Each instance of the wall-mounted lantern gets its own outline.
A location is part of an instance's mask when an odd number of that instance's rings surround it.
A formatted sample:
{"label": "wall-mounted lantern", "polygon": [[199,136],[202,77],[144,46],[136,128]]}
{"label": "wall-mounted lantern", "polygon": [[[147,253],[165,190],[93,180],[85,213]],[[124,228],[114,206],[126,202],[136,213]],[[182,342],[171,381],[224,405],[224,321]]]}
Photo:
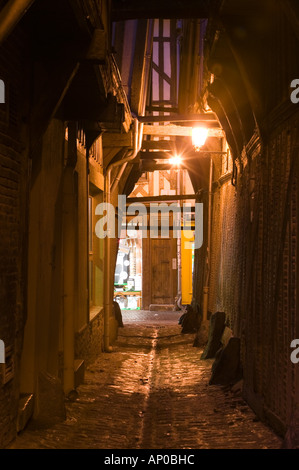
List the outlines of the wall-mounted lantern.
{"label": "wall-mounted lantern", "polygon": [[195,150],[195,151],[199,151],[200,149],[205,143],[208,136],[208,128],[202,127],[195,127],[193,128],[192,129],[192,144]]}

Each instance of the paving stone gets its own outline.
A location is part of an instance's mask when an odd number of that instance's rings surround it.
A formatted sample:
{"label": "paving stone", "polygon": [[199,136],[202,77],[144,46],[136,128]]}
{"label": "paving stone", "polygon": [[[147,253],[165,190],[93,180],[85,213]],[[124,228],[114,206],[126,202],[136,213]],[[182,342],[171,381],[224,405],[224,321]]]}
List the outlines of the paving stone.
{"label": "paving stone", "polygon": [[85,383],[78,387],[78,398],[73,402],[65,401],[67,416],[65,421],[36,430],[31,422],[10,447],[14,449],[172,449],[275,449],[281,447],[282,441],[272,430],[259,421],[255,421],[255,414],[241,398],[219,386],[209,384],[213,359],[200,360],[202,349],[193,347],[194,334],[181,335],[181,328],[177,322],[181,312],[130,312],[122,311],[124,326],[120,331],[112,353],[104,353],[86,370]]}

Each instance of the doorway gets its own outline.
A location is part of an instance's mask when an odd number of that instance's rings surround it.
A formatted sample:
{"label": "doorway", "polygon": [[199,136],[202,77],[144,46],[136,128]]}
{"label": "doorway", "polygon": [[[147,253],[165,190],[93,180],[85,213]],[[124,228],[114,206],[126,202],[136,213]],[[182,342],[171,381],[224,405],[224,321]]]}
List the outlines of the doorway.
{"label": "doorway", "polygon": [[143,300],[142,305],[144,309],[149,310],[162,308],[163,310],[167,306],[174,306],[177,293],[177,240],[172,237],[168,238],[148,238],[143,240],[143,264],[144,268],[143,273]]}
{"label": "doorway", "polygon": [[140,310],[142,301],[142,239],[141,234],[137,231],[128,231],[127,236],[119,239],[119,244],[115,271],[114,280],[114,300],[118,302],[121,310]]}

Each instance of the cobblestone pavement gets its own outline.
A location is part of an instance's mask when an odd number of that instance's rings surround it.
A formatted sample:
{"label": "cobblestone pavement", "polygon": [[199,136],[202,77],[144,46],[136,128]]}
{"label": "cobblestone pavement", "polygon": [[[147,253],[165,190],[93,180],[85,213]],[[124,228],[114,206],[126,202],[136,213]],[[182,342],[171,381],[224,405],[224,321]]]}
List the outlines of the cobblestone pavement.
{"label": "cobblestone pavement", "polygon": [[266,426],[256,419],[255,415],[240,396],[236,396],[222,387],[208,385],[212,360],[200,360],[201,350],[192,346],[194,335],[182,335],[177,320],[180,312],[123,312],[124,328],[119,328],[119,336],[112,353],[104,353],[86,370],[85,383],[78,388],[79,395],[75,402],[66,401],[67,420],[45,429],[36,429],[32,423],[18,436],[11,449],[214,449],[276,449],[281,447],[281,440]]}

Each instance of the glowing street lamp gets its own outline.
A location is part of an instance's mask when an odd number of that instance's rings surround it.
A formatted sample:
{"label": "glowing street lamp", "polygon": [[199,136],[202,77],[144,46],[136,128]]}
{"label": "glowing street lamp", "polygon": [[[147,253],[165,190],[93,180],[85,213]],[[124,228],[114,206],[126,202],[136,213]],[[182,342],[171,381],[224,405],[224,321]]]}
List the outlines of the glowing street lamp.
{"label": "glowing street lamp", "polygon": [[180,156],[178,155],[177,155],[173,156],[173,157],[169,159],[169,163],[172,165],[176,166],[180,166],[182,162],[182,160]]}
{"label": "glowing street lamp", "polygon": [[192,143],[195,150],[195,151],[199,151],[200,149],[205,143],[208,136],[208,129],[203,127],[194,127],[196,128],[192,128]]}

